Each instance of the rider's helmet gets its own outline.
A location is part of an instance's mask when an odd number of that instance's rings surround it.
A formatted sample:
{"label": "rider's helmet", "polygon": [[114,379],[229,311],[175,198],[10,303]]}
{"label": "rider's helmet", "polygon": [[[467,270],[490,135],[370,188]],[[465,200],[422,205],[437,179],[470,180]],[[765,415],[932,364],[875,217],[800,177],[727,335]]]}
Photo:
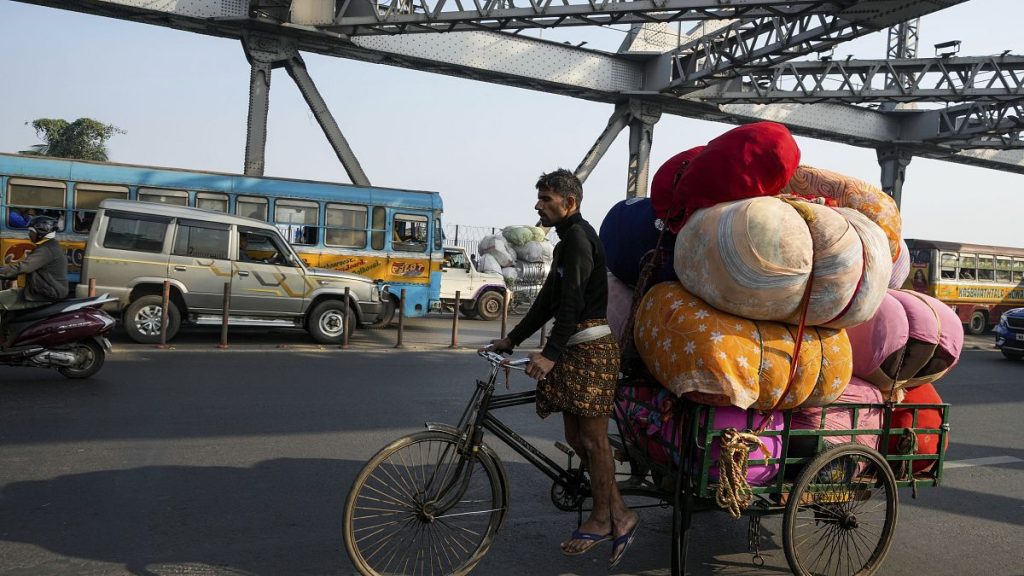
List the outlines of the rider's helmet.
{"label": "rider's helmet", "polygon": [[58,226],[58,220],[52,217],[40,215],[32,218],[28,223],[28,227],[29,231],[35,234],[37,238],[41,238],[56,230]]}

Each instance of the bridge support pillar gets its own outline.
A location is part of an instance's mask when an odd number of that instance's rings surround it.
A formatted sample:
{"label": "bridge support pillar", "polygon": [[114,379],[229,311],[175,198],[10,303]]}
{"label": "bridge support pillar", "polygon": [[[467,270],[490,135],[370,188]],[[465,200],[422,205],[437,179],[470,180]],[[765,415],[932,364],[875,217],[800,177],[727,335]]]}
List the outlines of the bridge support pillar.
{"label": "bridge support pillar", "polygon": [[649,168],[649,159],[653,135],[654,124],[661,118],[661,107],[637,99],[630,99],[616,104],[615,110],[609,119],[607,126],[574,172],[581,182],[585,181],[622,130],[628,126],[630,131],[629,156],[626,197],[645,197],[647,193],[647,184]]}
{"label": "bridge support pillar", "polygon": [[246,56],[251,65],[250,92],[245,163],[245,175],[262,176],[264,171],[270,82],[272,70],[284,66],[295,82],[353,183],[357,185],[368,186],[370,182],[309,74],[293,40],[262,34],[248,33],[243,36],[242,43]]}
{"label": "bridge support pillar", "polygon": [[876,155],[881,168],[881,188],[895,200],[898,208],[901,204],[902,187],[906,177],[906,168],[914,157],[910,152],[897,146],[876,149]]}

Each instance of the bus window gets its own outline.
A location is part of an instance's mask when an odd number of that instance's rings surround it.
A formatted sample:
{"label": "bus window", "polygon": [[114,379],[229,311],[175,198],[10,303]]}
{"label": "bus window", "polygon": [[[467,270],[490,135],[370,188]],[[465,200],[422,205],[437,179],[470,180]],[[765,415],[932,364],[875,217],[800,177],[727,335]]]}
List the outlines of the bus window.
{"label": "bus window", "polygon": [[372,226],[371,247],[375,250],[382,250],[385,248],[386,220],[386,208],[377,206],[373,208],[372,217]]}
{"label": "bus window", "polygon": [[319,218],[319,206],[316,202],[293,200],[278,200],[275,204],[275,222],[282,233],[292,244],[307,245],[315,245],[318,241],[317,227]]}
{"label": "bus window", "polygon": [[434,235],[433,248],[435,251],[442,250],[443,246],[444,234],[440,218],[435,218],[434,223]]}
{"label": "bus window", "polygon": [[236,199],[236,208],[235,213],[239,216],[256,219],[263,221],[267,221],[268,208],[267,207],[268,203],[267,199],[258,197],[246,196],[238,196]]}
{"label": "bus window", "polygon": [[957,268],[958,258],[957,254],[943,252],[940,257],[940,277],[943,279],[957,279]]}
{"label": "bus window", "polygon": [[1011,278],[1011,282],[1017,284],[1024,282],[1024,259],[1014,259]]}
{"label": "bus window", "polygon": [[8,209],[6,223],[13,228],[26,228],[29,220],[33,217],[39,215],[50,216],[59,219],[58,230],[63,230],[64,226],[65,193],[66,187],[64,182],[11,178],[8,183],[6,202]]}
{"label": "bus window", "polygon": [[979,255],[978,258],[976,279],[983,281],[994,281],[994,257],[991,255]]}
{"label": "bus window", "polygon": [[139,187],[138,192],[138,201],[150,202],[182,206],[188,206],[188,193],[184,191],[174,190],[165,190]]}
{"label": "bus window", "polygon": [[196,207],[209,210],[226,213],[228,212],[228,197],[226,194],[203,192],[196,193]]}
{"label": "bus window", "polygon": [[1012,260],[1007,257],[997,256],[995,264],[995,281],[1001,283],[1010,283],[1011,277]]}
{"label": "bus window", "polygon": [[104,199],[128,199],[129,189],[124,186],[118,186],[91,184],[76,184],[74,191],[74,215],[72,227],[73,231],[77,233],[87,234],[95,217],[95,211]]}
{"label": "bus window", "polygon": [[425,252],[427,248],[428,226],[428,217],[421,215],[395,214],[392,223],[392,247],[394,251],[411,252]]}
{"label": "bus window", "polygon": [[959,271],[958,278],[962,280],[972,280],[976,278],[977,258],[975,255],[965,254],[961,254],[959,258]]}
{"label": "bus window", "polygon": [[330,246],[358,248],[366,248],[367,232],[366,234],[368,210],[366,206],[331,203],[327,203],[326,211],[325,245]]}

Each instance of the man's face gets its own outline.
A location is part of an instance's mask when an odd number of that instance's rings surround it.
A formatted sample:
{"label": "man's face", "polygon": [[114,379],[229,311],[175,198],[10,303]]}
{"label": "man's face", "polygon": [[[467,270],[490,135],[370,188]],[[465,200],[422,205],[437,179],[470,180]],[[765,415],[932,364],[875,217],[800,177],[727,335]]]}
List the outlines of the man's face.
{"label": "man's face", "polygon": [[547,189],[538,189],[538,198],[535,208],[539,215],[541,224],[546,227],[555,226],[570,215],[571,210],[575,205],[575,200],[571,197],[566,197]]}

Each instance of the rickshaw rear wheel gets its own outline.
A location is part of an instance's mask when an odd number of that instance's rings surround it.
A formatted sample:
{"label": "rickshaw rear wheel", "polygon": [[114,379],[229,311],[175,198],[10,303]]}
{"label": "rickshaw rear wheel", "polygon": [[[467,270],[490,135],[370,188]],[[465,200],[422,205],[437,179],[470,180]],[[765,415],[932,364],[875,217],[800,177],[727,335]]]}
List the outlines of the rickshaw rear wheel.
{"label": "rickshaw rear wheel", "polygon": [[869,576],[876,573],[890,550],[898,515],[898,499],[896,479],[887,461],[875,450],[856,443],[847,443],[826,450],[813,459],[800,473],[789,495],[784,517],[783,541],[786,558],[793,573],[798,576],[811,576],[819,574],[854,576]]}

